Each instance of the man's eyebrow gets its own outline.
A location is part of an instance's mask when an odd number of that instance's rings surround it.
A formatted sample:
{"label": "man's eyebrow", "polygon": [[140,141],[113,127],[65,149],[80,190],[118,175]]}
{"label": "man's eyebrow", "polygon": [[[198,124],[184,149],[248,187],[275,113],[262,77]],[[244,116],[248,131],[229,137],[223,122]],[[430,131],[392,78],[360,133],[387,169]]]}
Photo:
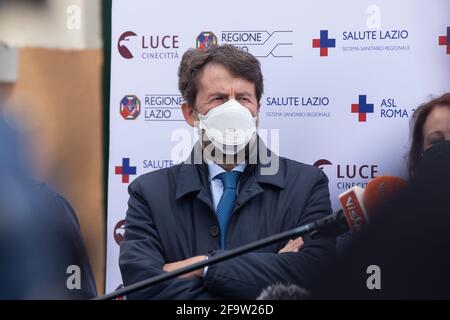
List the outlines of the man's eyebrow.
{"label": "man's eyebrow", "polygon": [[236,96],[252,96],[252,93],[248,91],[243,91],[242,92],[238,92],[237,91]]}
{"label": "man's eyebrow", "polygon": [[228,93],[220,92],[213,92],[209,94],[208,93],[207,97],[210,98],[214,96],[225,97],[229,96],[228,95]]}
{"label": "man's eyebrow", "polygon": [[[215,91],[217,92],[213,92],[207,95],[207,99],[209,99],[213,97],[217,97],[226,98],[229,96],[229,93],[225,92]],[[237,92],[236,95],[237,97],[241,97],[246,96],[251,97],[252,95],[253,94],[249,91],[240,91],[242,92]]]}

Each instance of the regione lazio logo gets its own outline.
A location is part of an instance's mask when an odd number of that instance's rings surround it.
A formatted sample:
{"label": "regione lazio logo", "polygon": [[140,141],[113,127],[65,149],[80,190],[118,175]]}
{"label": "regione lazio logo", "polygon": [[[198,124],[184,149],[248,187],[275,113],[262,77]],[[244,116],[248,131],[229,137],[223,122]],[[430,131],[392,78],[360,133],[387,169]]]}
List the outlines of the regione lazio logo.
{"label": "regione lazio logo", "polygon": [[132,38],[137,36],[137,34],[131,31],[125,31],[119,38],[117,44],[118,51],[121,56],[126,59],[130,59],[134,58],[132,53],[127,45],[130,42]]}
{"label": "regione lazio logo", "polygon": [[202,50],[206,50],[213,46],[217,46],[217,38],[213,32],[201,32],[196,39],[196,48]]}
{"label": "regione lazio logo", "polygon": [[450,25],[448,28],[447,26],[447,31],[446,35],[440,36],[439,37],[439,45],[444,46],[446,46],[446,53],[449,54],[450,54]]}
{"label": "regione lazio logo", "polygon": [[320,48],[320,56],[328,56],[328,49],[331,48],[335,48],[336,46],[336,39],[329,38],[328,34],[328,30],[320,30],[320,38],[316,39],[318,38],[312,40],[312,47],[315,48]]}
{"label": "regione lazio logo", "polygon": [[118,245],[120,245],[120,242],[124,239],[125,233],[125,219],[121,220],[115,225],[114,229],[114,233],[113,235],[115,240]]}
{"label": "regione lazio logo", "polygon": [[374,111],[374,104],[371,104],[367,103],[367,96],[365,95],[359,95],[358,99],[358,103],[355,104],[351,104],[351,112],[354,113],[358,113],[358,121],[361,122],[366,122],[366,114],[369,113],[373,113]]}
{"label": "regione lazio logo", "polygon": [[137,170],[135,166],[131,166],[130,163],[130,158],[122,158],[122,165],[120,166],[116,166],[115,169],[115,174],[117,175],[121,175],[122,177],[122,183],[129,183],[129,176],[132,175],[136,175]]}
{"label": "regione lazio logo", "polygon": [[120,103],[120,113],[123,118],[127,120],[132,120],[136,119],[139,115],[141,110],[141,104],[139,99],[134,95],[127,95],[125,96],[124,96]]}

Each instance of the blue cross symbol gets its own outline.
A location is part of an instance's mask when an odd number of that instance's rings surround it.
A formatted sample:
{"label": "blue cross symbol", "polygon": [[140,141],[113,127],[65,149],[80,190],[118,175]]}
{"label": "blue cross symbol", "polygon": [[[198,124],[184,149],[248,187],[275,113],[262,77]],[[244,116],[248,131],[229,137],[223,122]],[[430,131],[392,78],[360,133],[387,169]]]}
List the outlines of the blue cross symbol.
{"label": "blue cross symbol", "polygon": [[359,112],[362,113],[373,113],[374,111],[374,104],[367,104],[367,96],[365,95],[359,95]]}
{"label": "blue cross symbol", "polygon": [[328,30],[321,30],[320,33],[320,47],[323,48],[328,48],[333,47],[333,49],[336,45],[336,39],[329,39],[328,36]]}

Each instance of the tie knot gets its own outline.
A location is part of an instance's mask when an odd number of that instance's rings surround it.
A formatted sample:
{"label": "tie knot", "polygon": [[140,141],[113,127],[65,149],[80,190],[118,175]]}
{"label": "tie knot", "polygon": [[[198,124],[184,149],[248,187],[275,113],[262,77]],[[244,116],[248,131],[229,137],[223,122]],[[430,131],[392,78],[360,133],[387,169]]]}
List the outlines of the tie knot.
{"label": "tie knot", "polygon": [[226,189],[236,189],[237,187],[237,183],[239,179],[241,172],[237,171],[231,171],[227,172],[224,172],[216,176],[216,177],[220,178],[223,184],[225,190]]}

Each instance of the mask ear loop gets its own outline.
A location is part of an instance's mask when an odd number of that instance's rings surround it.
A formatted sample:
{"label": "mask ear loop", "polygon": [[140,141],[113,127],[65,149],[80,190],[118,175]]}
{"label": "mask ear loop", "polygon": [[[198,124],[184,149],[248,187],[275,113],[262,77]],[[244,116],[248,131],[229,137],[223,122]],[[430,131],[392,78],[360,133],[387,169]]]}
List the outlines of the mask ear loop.
{"label": "mask ear loop", "polygon": [[421,151],[420,156],[422,159],[425,154],[425,152],[426,152],[432,147],[434,146],[432,144],[431,146],[424,150],[423,151],[423,146],[422,149],[422,153]]}
{"label": "mask ear loop", "polygon": [[197,112],[197,118],[196,122],[198,123],[197,128],[200,129],[206,129],[204,125],[205,115],[199,114],[201,113]]}

